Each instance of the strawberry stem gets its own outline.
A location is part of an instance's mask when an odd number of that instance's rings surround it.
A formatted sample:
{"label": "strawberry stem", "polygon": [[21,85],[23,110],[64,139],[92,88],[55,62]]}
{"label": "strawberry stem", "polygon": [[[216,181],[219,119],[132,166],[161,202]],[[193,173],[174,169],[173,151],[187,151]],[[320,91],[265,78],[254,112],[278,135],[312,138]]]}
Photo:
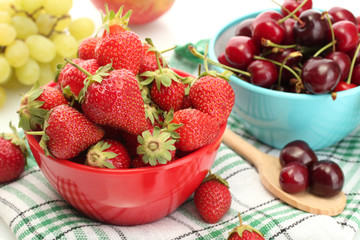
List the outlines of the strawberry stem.
{"label": "strawberry stem", "polygon": [[92,77],[93,75],[83,68],[67,58],[64,58],[65,61],[81,71],[82,72],[88,77]]}

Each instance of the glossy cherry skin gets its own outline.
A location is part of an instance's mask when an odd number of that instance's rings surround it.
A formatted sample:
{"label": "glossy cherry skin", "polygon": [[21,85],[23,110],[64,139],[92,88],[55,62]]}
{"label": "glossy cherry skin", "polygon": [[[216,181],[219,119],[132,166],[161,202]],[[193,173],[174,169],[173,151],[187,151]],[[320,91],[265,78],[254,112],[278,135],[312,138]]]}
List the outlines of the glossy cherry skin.
{"label": "glossy cherry skin", "polygon": [[236,27],[235,32],[235,36],[245,36],[252,37],[252,25],[255,18],[249,18],[240,22]]}
{"label": "glossy cherry skin", "polygon": [[299,162],[309,167],[314,163],[318,161],[317,155],[315,153],[305,141],[300,140],[296,140],[287,144],[281,149],[279,157],[280,162],[282,166],[284,166],[292,162]]}
{"label": "glossy cherry skin", "polygon": [[304,23],[302,24],[297,21],[294,26],[294,35],[297,40],[297,43],[303,46],[313,47],[317,45],[321,45],[325,43],[327,39],[326,38],[326,34],[329,28],[329,25],[327,19],[322,17],[322,13],[316,10],[312,9],[308,9],[300,14],[299,19]]}
{"label": "glossy cherry skin", "polygon": [[305,191],[308,188],[309,184],[309,171],[307,167],[303,164],[299,162],[290,162],[283,167],[280,172],[279,182],[281,187],[285,192],[290,193],[297,193]]}
{"label": "glossy cherry skin", "polygon": [[296,41],[293,30],[294,26],[296,22],[296,20],[292,18],[288,18],[290,19],[286,19],[284,23],[285,34],[284,38],[282,42],[283,45],[288,45],[295,44],[296,42]]}
{"label": "glossy cherry skin", "polygon": [[269,10],[261,13],[254,19],[252,26],[252,37],[257,44],[261,44],[261,41],[263,38],[271,41],[278,44],[281,44],[285,36],[285,29],[283,25],[284,24],[280,24],[277,22],[283,18],[283,16],[278,12],[273,10]]}
{"label": "glossy cherry skin", "polygon": [[[355,49],[359,40],[358,32],[357,27],[353,22],[347,20],[343,20],[337,22],[332,25],[336,42],[336,50],[339,51],[347,52],[353,49]],[[327,35],[329,36],[332,34],[328,30]]]}
{"label": "glossy cherry skin", "polygon": [[235,67],[231,65],[226,58],[224,51],[223,53],[221,53],[218,57],[218,62],[222,64],[230,67]]}
{"label": "glossy cherry skin", "polygon": [[313,164],[309,171],[309,188],[310,192],[320,196],[326,197],[330,197],[334,196],[342,190],[344,182],[344,176],[342,171],[338,164],[330,160],[322,160]]}
{"label": "glossy cherry skin", "polygon": [[277,80],[278,78],[278,71],[275,65],[269,61],[263,60],[253,60],[249,65],[247,69],[248,73],[249,71],[251,75],[251,83],[255,85],[267,88],[271,87]]}
{"label": "glossy cherry skin", "polygon": [[352,75],[351,82],[352,83],[358,86],[360,85],[360,63],[354,66]]}
{"label": "glossy cherry skin", "polygon": [[352,83],[348,84],[347,82],[343,81],[339,81],[339,82],[336,87],[335,87],[333,91],[336,92],[342,91],[357,87],[358,86]]}
{"label": "glossy cherry skin", "polygon": [[335,23],[336,22],[344,20],[347,20],[353,22],[356,26],[357,24],[357,20],[355,16],[354,16],[352,12],[351,12],[347,9],[340,7],[334,6],[336,7],[333,7],[327,11],[332,17]]}
{"label": "glossy cherry skin", "polygon": [[243,36],[237,36],[230,38],[225,48],[225,55],[228,62],[233,66],[234,66],[239,69],[246,69],[247,67],[253,59],[254,55],[258,53],[260,51],[259,50],[253,39],[249,37]]}
{"label": "glossy cherry skin", "polygon": [[349,56],[346,53],[338,51],[333,51],[335,52],[331,52],[326,55],[325,58],[335,60],[333,61],[337,62],[341,70],[341,74],[340,81],[344,81],[348,76],[350,70],[351,60]]}
{"label": "glossy cherry skin", "polygon": [[301,78],[304,85],[306,89],[310,92],[314,94],[322,94],[327,93],[333,90],[339,82],[341,74],[341,70],[338,64],[334,60],[323,58],[310,58],[304,63],[302,70]]}
{"label": "glossy cherry skin", "polygon": [[[302,0],[285,0],[282,5],[281,11],[282,15],[287,16],[288,14],[288,12],[284,10],[284,8],[292,12],[304,1]],[[298,16],[304,11],[312,8],[312,0],[309,0],[295,13],[297,17]]]}

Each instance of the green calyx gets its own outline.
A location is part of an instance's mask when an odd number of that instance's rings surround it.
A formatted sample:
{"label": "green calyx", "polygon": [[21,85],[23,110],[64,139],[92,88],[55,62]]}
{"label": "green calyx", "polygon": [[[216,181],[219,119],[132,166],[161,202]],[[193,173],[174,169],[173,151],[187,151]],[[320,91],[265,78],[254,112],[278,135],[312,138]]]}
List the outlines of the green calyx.
{"label": "green calyx", "polygon": [[110,31],[109,26],[114,24],[119,25],[124,29],[127,30],[129,30],[128,25],[130,17],[132,13],[132,10],[130,10],[123,15],[123,10],[124,6],[121,6],[116,14],[113,10],[109,10],[108,6],[109,5],[105,4],[105,15],[102,13],[101,12],[102,18],[102,28],[106,30],[109,34]]}
{"label": "green calyx", "polygon": [[38,129],[38,127],[43,125],[44,119],[48,111],[48,110],[40,108],[44,103],[44,101],[40,101],[36,100],[42,93],[45,89],[40,88],[40,83],[37,81],[34,85],[31,90],[24,95],[21,100],[19,109],[17,111],[19,118],[19,127],[25,131],[29,131]]}
{"label": "green calyx", "polygon": [[172,139],[170,133],[162,131],[159,127],[155,127],[152,132],[148,130],[144,131],[141,135],[139,135],[137,139],[140,145],[137,148],[137,154],[141,155],[144,163],[154,166],[158,164],[165,164],[172,160],[172,156],[171,151],[175,151],[176,149],[174,145],[176,140]]}
{"label": "green calyx", "polygon": [[11,128],[12,133],[1,133],[0,135],[3,139],[11,141],[11,143],[19,147],[24,156],[26,157],[28,156],[28,152],[26,146],[25,137],[20,137],[17,131],[17,129],[13,126],[11,122],[9,124],[10,130]]}
{"label": "green calyx", "polygon": [[160,124],[162,124],[162,131],[169,133],[170,133],[171,138],[177,140],[181,137],[180,136],[175,130],[176,130],[180,127],[184,125],[182,124],[171,123],[174,117],[174,111],[172,108],[169,112],[165,112],[164,115],[164,121]]}
{"label": "green calyx", "polygon": [[239,212],[238,214],[240,225],[236,227],[231,231],[230,231],[227,239],[229,240],[230,239],[232,234],[238,234],[241,239],[242,237],[244,232],[246,231],[250,232],[254,232],[260,236],[263,237],[263,234],[258,230],[254,228],[249,225],[243,225],[242,222],[241,214]]}
{"label": "green calyx", "polygon": [[104,151],[111,147],[111,144],[108,143],[104,141],[101,141],[91,147],[87,154],[86,160],[85,164],[94,167],[104,168],[115,169],[115,167],[112,162],[111,162],[107,160],[112,159],[118,156],[119,155],[115,153],[110,151]]}
{"label": "green calyx", "polygon": [[221,175],[211,173],[211,171],[209,171],[209,173],[204,179],[202,183],[209,182],[207,181],[215,180],[224,185],[228,188],[229,188],[229,186],[228,182],[224,179],[219,176]]}

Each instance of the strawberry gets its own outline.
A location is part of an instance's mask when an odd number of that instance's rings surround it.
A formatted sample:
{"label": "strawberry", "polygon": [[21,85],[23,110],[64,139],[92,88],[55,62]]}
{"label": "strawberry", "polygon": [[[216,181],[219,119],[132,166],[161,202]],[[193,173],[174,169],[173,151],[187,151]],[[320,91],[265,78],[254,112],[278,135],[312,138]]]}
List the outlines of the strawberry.
{"label": "strawberry", "polygon": [[240,225],[236,227],[230,232],[228,237],[227,240],[264,240],[263,234],[259,231],[248,225],[243,225],[240,213],[239,212],[238,217],[239,215]]}
{"label": "strawberry", "polygon": [[13,133],[4,133],[0,134],[0,184],[12,181],[18,178],[25,169],[27,153],[26,147],[25,143],[24,138],[20,138],[15,128],[10,124],[10,128],[12,129]]}
{"label": "strawberry", "polygon": [[137,157],[133,159],[132,158],[131,164],[131,168],[137,168],[146,167],[150,167],[152,166],[148,163],[149,164],[145,164],[143,160],[138,157]]}
{"label": "strawberry", "polygon": [[184,125],[175,130],[179,135],[180,137],[174,146],[183,151],[192,151],[213,142],[220,133],[220,126],[211,116],[196,109],[182,109],[175,112],[173,117],[172,123]]}
{"label": "strawberry", "polygon": [[80,44],[78,48],[78,58],[85,60],[90,59],[94,59],[96,58],[95,53],[95,49],[96,45],[100,38],[98,37],[91,37],[84,39]]}
{"label": "strawberry", "polygon": [[160,63],[159,64],[163,67],[168,67],[168,63],[162,56],[160,52],[159,52],[152,46],[148,43],[147,44],[146,42],[142,44],[143,50],[143,57],[140,63],[140,66],[138,74],[141,74],[147,71],[154,71],[158,69],[158,65],[156,53],[160,55],[159,58]]}
{"label": "strawberry", "polygon": [[232,110],[235,100],[235,94],[230,84],[225,79],[218,76],[212,75],[203,75],[205,76],[200,76],[190,88],[189,97],[192,106],[197,109],[203,112],[207,113],[215,119],[220,125],[226,123],[229,115]]}
{"label": "strawberry", "polygon": [[26,131],[34,130],[38,130],[42,129],[43,122],[48,110],[52,109],[52,108],[62,104],[67,104],[67,101],[63,95],[62,92],[55,88],[47,86],[39,88],[39,82],[36,82],[30,91],[27,92],[21,99],[20,106],[17,112],[19,115],[20,120],[19,122],[19,126]]}
{"label": "strawberry", "polygon": [[[81,90],[84,86],[84,81],[87,77],[87,75],[77,68],[71,65],[72,64],[66,64],[70,66],[63,69],[65,69],[63,73],[62,74],[62,78],[58,80],[58,82],[61,86],[64,92],[67,96],[73,96],[77,98]],[[84,69],[91,74],[95,74],[96,72],[99,68],[100,67],[95,59],[90,59],[86,60],[78,61],[78,66],[79,66]]]}
{"label": "strawberry", "polygon": [[164,111],[170,111],[171,108],[175,111],[180,110],[183,105],[185,94],[185,86],[182,82],[172,81],[171,85],[167,87],[163,85],[160,86],[160,88],[155,84],[152,85],[150,95],[151,93],[151,99]]}
{"label": "strawberry", "polygon": [[138,73],[140,66],[140,62],[143,56],[142,43],[139,37],[136,33],[132,31],[127,30],[120,33],[108,35],[100,39],[95,49],[95,53],[96,59],[99,65],[103,66],[107,64],[112,63],[112,67],[115,69],[127,69],[135,75]]}
{"label": "strawberry", "polygon": [[105,139],[92,146],[88,152],[87,155],[85,164],[90,166],[102,168],[123,169],[130,168],[131,160],[130,156],[126,149],[121,142],[111,139]]}
{"label": "strawberry", "polygon": [[219,175],[209,173],[211,174],[207,176],[196,190],[194,196],[194,200],[195,206],[201,216],[206,222],[211,223],[216,223],[227,213],[230,208],[232,199],[231,194],[229,190],[229,186],[226,180],[222,179]]}
{"label": "strawberry", "polygon": [[108,6],[106,4],[105,7],[105,14],[103,14],[102,21],[102,26],[104,30],[102,37],[107,37],[105,36],[116,34],[120,34],[124,31],[129,30],[128,25],[132,10],[130,10],[123,15],[122,14],[124,6],[121,6],[116,14],[113,10],[109,10]]}
{"label": "strawberry", "polygon": [[56,107],[49,111],[47,118],[45,119],[43,132],[27,132],[27,134],[38,135],[42,135],[40,145],[44,150],[47,155],[52,155],[57,158],[64,159],[69,159],[73,158],[89,147],[101,140],[104,135],[104,130],[90,121],[80,112],[68,105],[63,104]]}
{"label": "strawberry", "polygon": [[139,144],[137,148],[137,153],[144,163],[153,166],[161,164],[166,164],[174,158],[176,150],[175,145],[175,140],[171,138],[171,134],[167,132],[163,131],[158,127],[154,127],[154,128],[143,132],[140,136],[137,137]]}

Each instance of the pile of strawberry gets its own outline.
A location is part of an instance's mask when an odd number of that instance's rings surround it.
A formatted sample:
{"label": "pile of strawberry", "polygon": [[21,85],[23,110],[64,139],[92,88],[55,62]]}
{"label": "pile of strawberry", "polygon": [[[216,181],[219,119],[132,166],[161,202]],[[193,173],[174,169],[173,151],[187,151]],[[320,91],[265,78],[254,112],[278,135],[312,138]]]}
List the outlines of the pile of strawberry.
{"label": "pile of strawberry", "polygon": [[122,16],[122,7],[117,14],[109,10],[103,19],[102,31],[95,36],[85,40],[79,45],[78,58],[70,60],[65,58],[66,63],[60,67],[54,83],[44,86],[36,85],[22,98],[18,112],[20,119],[19,125],[27,134],[41,135],[40,145],[46,153],[56,158],[73,160],[85,155],[87,156],[82,162],[90,166],[105,168],[130,168],[152,166],[168,163],[213,142],[220,133],[220,126],[226,123],[233,106],[235,95],[227,79],[213,72],[204,72],[196,78],[173,70],[161,53],[157,51],[150,38],[142,42],[137,34],[128,28],[129,12]]}

